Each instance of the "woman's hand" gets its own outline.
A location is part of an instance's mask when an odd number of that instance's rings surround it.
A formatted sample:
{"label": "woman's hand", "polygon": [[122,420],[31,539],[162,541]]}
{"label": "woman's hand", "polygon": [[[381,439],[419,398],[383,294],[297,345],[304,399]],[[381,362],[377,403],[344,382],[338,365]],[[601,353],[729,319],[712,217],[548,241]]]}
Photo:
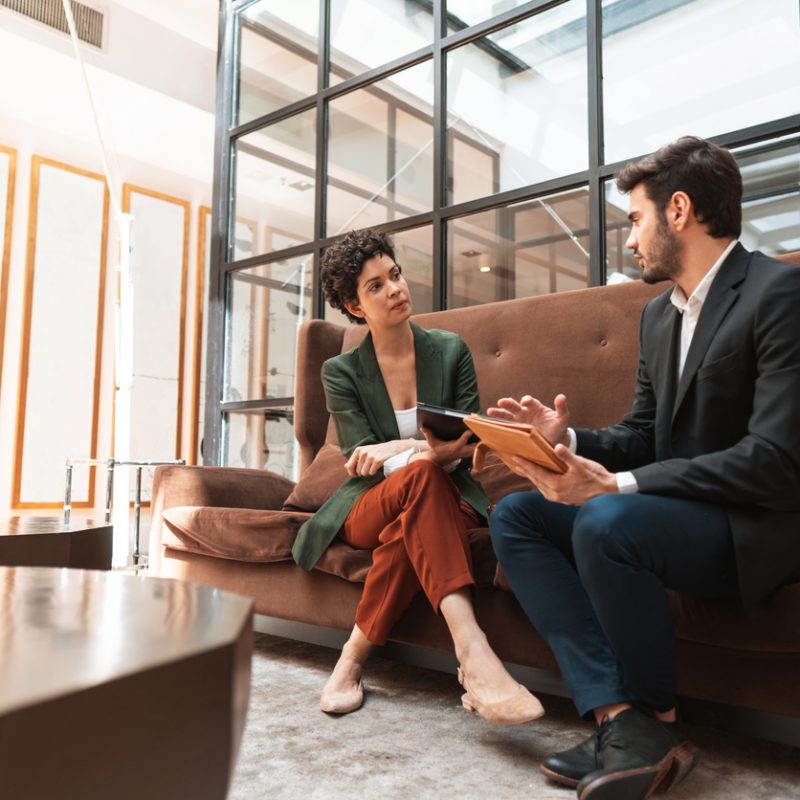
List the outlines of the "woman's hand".
{"label": "woman's hand", "polygon": [[409,440],[394,440],[389,442],[357,446],[345,464],[346,471],[351,477],[375,475],[383,466],[386,460],[414,446]]}
{"label": "woman's hand", "polygon": [[421,431],[425,437],[428,447],[424,451],[412,456],[410,461],[425,458],[442,466],[462,458],[470,458],[475,447],[475,443],[469,444],[468,440],[473,433],[467,429],[457,440],[438,440],[428,428],[422,426]]}
{"label": "woman's hand", "polygon": [[565,394],[558,394],[554,400],[554,408],[547,407],[530,395],[525,395],[518,401],[513,398],[502,398],[497,401],[497,407],[487,408],[487,415],[495,418],[534,425],[540,432],[553,446],[568,443],[567,429],[569,425],[569,411]]}

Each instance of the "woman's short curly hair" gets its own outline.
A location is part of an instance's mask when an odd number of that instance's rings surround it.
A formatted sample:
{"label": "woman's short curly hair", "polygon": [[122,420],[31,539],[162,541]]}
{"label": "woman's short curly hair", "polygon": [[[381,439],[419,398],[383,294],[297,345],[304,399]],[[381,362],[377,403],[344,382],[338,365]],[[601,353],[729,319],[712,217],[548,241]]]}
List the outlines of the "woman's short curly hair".
{"label": "woman's short curly hair", "polygon": [[365,320],[351,314],[344,305],[357,299],[358,279],[365,263],[376,256],[385,255],[395,261],[395,254],[392,242],[387,234],[368,229],[359,231],[351,231],[325,250],[322,258],[320,277],[326,298],[331,306],[342,311],[355,324],[365,324]]}

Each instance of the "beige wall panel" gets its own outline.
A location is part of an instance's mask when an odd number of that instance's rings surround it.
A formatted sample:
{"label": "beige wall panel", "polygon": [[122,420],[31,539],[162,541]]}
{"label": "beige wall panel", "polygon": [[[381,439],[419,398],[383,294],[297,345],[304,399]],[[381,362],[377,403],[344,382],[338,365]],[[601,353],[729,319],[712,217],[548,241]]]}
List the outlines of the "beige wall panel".
{"label": "beige wall panel", "polygon": [[197,464],[202,463],[200,448],[202,441],[204,426],[206,380],[206,360],[208,333],[208,302],[211,244],[211,209],[206,206],[200,206],[198,213],[196,284],[194,357],[192,406],[193,412],[192,440],[190,451],[190,463]]}
{"label": "beige wall panel", "polygon": [[[182,457],[181,437],[185,332],[184,328],[190,204],[186,201],[126,184],[123,188],[123,209],[134,215],[131,262],[134,285],[134,374],[132,398],[131,457],[135,460],[168,460]],[[143,478],[143,499],[149,498],[151,475]]]}
{"label": "beige wall panel", "polygon": [[[17,508],[57,506],[63,501],[66,457],[94,457],[96,453],[102,322],[108,215],[108,197],[103,177],[36,156],[32,161],[28,242],[20,369],[13,507]],[[72,493],[74,507],[93,505],[94,473],[88,470],[75,470]]]}
{"label": "beige wall panel", "polygon": [[13,221],[13,206],[16,170],[16,150],[0,146],[0,386],[2,382],[6,316],[8,297],[8,289],[11,237]]}

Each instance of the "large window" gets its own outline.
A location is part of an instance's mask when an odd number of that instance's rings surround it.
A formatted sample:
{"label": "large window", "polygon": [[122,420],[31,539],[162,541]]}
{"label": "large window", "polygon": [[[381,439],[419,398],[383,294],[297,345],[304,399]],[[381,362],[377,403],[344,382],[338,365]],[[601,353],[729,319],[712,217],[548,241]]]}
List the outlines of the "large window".
{"label": "large window", "polygon": [[637,265],[627,252],[627,199],[616,191],[612,177],[620,166],[685,133],[711,137],[734,151],[745,179],[743,243],[771,254],[800,249],[800,3],[796,0],[294,0],[222,0],[218,88],[217,163],[212,229],[205,456],[212,463],[266,467],[294,476],[298,459],[291,430],[296,331],[305,319],[320,318],[347,324],[340,313],[325,307],[318,280],[320,253],[344,230],[377,226],[392,234],[417,312],[430,311],[639,278]]}

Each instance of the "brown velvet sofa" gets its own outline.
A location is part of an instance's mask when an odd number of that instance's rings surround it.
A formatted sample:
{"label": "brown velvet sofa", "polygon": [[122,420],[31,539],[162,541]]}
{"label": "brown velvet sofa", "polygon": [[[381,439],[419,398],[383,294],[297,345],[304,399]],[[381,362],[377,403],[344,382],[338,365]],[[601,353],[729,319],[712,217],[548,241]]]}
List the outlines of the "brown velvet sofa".
{"label": "brown velvet sofa", "polygon": [[[214,586],[253,597],[257,614],[343,630],[350,629],[371,555],[336,541],[313,571],[307,573],[291,561],[290,550],[296,529],[344,477],[343,463],[327,413],[319,375],[324,360],[354,346],[365,333],[362,327],[343,328],[317,319],[303,325],[299,340],[294,432],[300,442],[303,472],[298,486],[284,478],[264,471],[208,467],[158,467],[154,479],[150,551],[152,573]],[[474,356],[484,408],[501,396],[530,393],[549,402],[560,391],[566,392],[575,424],[592,427],[615,423],[631,404],[637,357],[638,320],[643,303],[666,287],[630,283],[415,316],[418,325],[454,330],[465,338]],[[765,616],[747,619],[732,602],[704,602],[672,593],[676,629],[679,691],[682,696],[797,718],[800,714],[800,583],[780,589]],[[486,529],[470,532],[477,585],[474,592],[477,616],[497,653],[508,662],[556,672],[557,667],[547,646],[528,622],[498,570]],[[451,651],[450,634],[420,595],[393,630],[393,641]],[[526,484],[494,460],[479,477],[493,500]]]}

